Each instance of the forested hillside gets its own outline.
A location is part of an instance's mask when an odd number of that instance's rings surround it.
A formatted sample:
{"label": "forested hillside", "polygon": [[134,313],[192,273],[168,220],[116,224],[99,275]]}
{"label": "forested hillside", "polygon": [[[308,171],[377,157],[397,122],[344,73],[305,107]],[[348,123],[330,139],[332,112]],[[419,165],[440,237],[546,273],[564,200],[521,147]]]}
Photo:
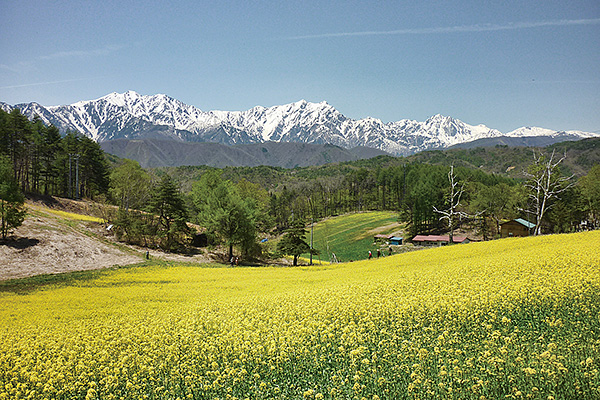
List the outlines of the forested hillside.
{"label": "forested hillside", "polygon": [[567,156],[561,166],[563,174],[581,176],[586,175],[593,166],[600,163],[600,138],[591,138],[578,141],[557,143],[543,148],[498,146],[463,149],[451,149],[443,151],[429,151],[416,154],[405,158],[409,162],[422,162],[441,165],[461,165],[467,167],[480,169],[488,173],[500,174],[520,179],[525,177],[524,173],[532,161],[532,153],[534,149],[538,151],[542,150],[547,153],[554,151],[560,154],[566,154]]}
{"label": "forested hillside", "polygon": [[266,166],[213,168],[204,166],[144,169],[135,161],[111,158],[111,163],[98,144],[74,132],[61,136],[54,126],[45,126],[37,119],[30,121],[16,110],[11,113],[0,112],[0,156],[10,168],[10,173],[23,193],[98,199],[117,206],[119,211],[109,217],[120,240],[175,251],[187,246],[193,232],[186,223],[193,222],[203,229],[212,243],[227,245],[231,254],[236,249],[247,256],[260,254],[259,240],[265,236],[283,233],[293,228],[298,232],[298,221],[307,222],[345,213],[375,210],[396,212],[399,220],[406,223],[412,235],[424,233],[450,233],[459,228],[466,228],[486,239],[496,237],[501,220],[521,217],[533,223],[537,233],[568,232],[598,225],[600,213],[600,190],[599,139],[560,143],[545,149],[499,147],[426,152],[405,158],[385,156],[356,161],[293,169]]}
{"label": "forested hillside", "polygon": [[83,197],[92,198],[99,194],[107,193],[109,186],[109,166],[103,152],[98,144],[85,136],[72,132],[62,136],[54,125],[46,126],[38,119],[30,121],[15,108],[10,114],[0,110],[0,156],[8,157],[15,178],[23,192],[76,198]]}
{"label": "forested hillside", "polygon": [[185,142],[174,140],[161,140],[153,139],[131,140],[120,139],[102,142],[101,147],[107,152],[123,158],[133,159],[139,162],[142,167],[181,166],[192,165],[206,165],[215,167],[238,166],[259,166],[264,165],[288,168],[300,167],[356,160],[388,154],[380,150],[366,147],[358,147],[351,149],[347,149],[329,144],[287,143],[269,142],[256,144],[234,145],[228,145],[212,142]]}

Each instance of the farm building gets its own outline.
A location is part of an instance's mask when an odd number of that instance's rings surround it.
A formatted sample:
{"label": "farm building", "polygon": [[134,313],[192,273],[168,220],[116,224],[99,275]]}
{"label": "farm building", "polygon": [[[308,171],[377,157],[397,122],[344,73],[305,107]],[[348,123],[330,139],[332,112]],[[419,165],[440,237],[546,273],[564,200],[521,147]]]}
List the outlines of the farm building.
{"label": "farm building", "polygon": [[[427,246],[440,246],[449,244],[449,235],[416,235],[411,241],[416,245]],[[467,237],[457,236],[453,236],[453,243],[468,243],[472,240]]]}
{"label": "farm building", "polygon": [[510,237],[525,236],[529,236],[530,230],[534,228],[535,224],[529,222],[523,219],[519,218],[505,222],[500,225],[502,238]]}
{"label": "farm building", "polygon": [[402,245],[403,241],[403,239],[402,237],[392,236],[391,238],[390,236],[389,243],[391,245]]}
{"label": "farm building", "polygon": [[391,239],[391,237],[394,235],[390,235],[378,234],[374,236],[374,241],[376,242],[381,241],[386,242]]}

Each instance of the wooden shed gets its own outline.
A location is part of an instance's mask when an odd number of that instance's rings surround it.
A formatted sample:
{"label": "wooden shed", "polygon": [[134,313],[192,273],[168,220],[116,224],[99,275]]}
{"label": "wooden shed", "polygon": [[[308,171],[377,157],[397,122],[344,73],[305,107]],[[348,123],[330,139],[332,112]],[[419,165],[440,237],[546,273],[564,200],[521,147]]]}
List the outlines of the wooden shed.
{"label": "wooden shed", "polygon": [[529,222],[523,219],[519,218],[505,222],[500,224],[502,238],[511,237],[522,237],[529,236],[532,229],[535,228],[535,224]]}
{"label": "wooden shed", "polygon": [[403,238],[401,237],[394,236],[389,239],[390,246],[391,245],[402,245],[403,241]]}

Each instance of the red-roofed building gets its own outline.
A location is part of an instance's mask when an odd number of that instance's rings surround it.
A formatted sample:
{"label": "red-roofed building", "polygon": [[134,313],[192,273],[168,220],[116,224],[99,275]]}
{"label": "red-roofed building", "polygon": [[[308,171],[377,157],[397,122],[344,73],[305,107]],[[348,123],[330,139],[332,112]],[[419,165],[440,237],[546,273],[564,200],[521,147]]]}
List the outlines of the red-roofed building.
{"label": "red-roofed building", "polygon": [[[449,244],[449,235],[417,235],[411,240],[415,245],[430,246],[440,246]],[[453,243],[468,243],[472,240],[467,237],[461,236],[453,236]]]}

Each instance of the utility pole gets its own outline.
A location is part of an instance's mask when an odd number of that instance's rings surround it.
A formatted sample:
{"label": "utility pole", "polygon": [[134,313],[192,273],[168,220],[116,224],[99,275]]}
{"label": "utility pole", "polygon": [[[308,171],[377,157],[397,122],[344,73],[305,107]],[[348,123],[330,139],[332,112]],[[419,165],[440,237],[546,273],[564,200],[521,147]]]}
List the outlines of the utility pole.
{"label": "utility pole", "polygon": [[[68,192],[67,197],[72,198],[79,199],[79,159],[80,155],[75,153],[69,153],[69,162],[68,185]],[[75,187],[73,184],[73,159],[75,162]]]}
{"label": "utility pole", "polygon": [[75,195],[75,199],[79,199],[80,197],[79,175],[79,155],[78,153],[75,157],[76,163],[76,176]]}
{"label": "utility pole", "polygon": [[68,187],[67,196],[65,197],[71,198],[72,196],[72,155],[70,152],[69,157],[69,163],[68,182]]}

